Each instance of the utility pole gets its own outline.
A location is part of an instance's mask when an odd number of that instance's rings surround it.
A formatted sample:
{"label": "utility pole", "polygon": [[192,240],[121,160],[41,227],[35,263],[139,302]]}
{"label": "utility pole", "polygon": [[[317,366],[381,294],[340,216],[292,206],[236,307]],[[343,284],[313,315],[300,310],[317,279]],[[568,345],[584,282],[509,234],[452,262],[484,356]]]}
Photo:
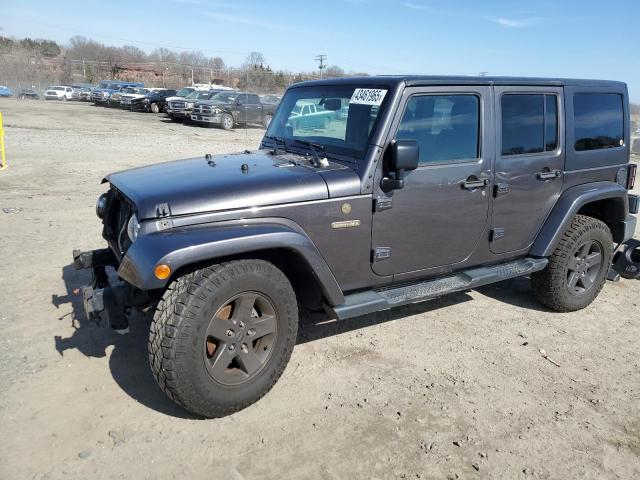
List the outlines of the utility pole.
{"label": "utility pole", "polygon": [[326,68],[325,61],[328,55],[324,54],[320,54],[315,57],[315,60],[319,62],[320,77],[321,81],[323,77],[323,69]]}

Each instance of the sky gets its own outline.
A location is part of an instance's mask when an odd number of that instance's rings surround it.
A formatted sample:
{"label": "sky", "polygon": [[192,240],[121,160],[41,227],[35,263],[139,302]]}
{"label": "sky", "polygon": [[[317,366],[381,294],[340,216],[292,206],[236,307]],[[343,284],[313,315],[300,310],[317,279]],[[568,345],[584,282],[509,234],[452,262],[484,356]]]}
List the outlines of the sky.
{"label": "sky", "polygon": [[640,0],[558,0],[554,1],[444,0],[271,0],[138,0],[134,1],[2,0],[0,4],[0,35],[52,39],[64,44],[72,35],[81,35],[112,45],[135,45],[148,52],[159,46],[202,51],[206,56],[221,56],[228,65],[239,66],[250,51],[261,51],[272,68],[293,71],[310,71],[317,68],[316,55],[325,53],[329,65],[338,65],[344,69],[372,74],[434,74],[476,75],[481,72],[491,75],[585,78],[619,80],[628,83],[632,101],[640,102]]}

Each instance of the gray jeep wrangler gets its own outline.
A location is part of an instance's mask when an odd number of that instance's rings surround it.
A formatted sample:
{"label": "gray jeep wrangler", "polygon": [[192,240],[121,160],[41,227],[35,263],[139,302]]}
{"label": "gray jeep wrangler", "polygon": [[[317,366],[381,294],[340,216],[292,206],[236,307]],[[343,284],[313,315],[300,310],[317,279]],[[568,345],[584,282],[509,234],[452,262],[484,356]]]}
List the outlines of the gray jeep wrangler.
{"label": "gray jeep wrangler", "polygon": [[[93,269],[93,282],[81,291],[88,318],[104,319],[120,332],[128,330],[127,311],[154,308],[148,346],[152,372],[166,395],[189,411],[207,417],[224,416],[254,403],[271,388],[283,372],[296,342],[299,304],[310,309],[324,308],[339,321],[519,276],[530,276],[534,296],[545,306],[560,313],[586,308],[600,292],[608,275],[617,276],[611,264],[616,250],[628,254],[613,266],[631,278],[640,252],[629,242],[635,231],[639,197],[629,194],[637,169],[629,162],[630,128],[627,88],[623,82],[519,78],[417,77],[353,78],[299,83],[288,88],[257,151],[202,157],[137,168],[108,175],[109,190],[99,197],[96,208],[108,249],[74,253],[76,267]],[[300,121],[303,106],[311,104],[322,121]],[[118,280],[111,284],[106,268],[116,269]]]}

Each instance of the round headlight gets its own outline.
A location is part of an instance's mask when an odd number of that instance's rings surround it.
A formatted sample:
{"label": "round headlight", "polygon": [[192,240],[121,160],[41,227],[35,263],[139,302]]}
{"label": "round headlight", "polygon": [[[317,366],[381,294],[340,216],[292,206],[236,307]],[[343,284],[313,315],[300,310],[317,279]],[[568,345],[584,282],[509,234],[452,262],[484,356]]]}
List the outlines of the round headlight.
{"label": "round headlight", "polygon": [[100,219],[104,218],[104,215],[106,211],[107,203],[107,197],[105,193],[104,193],[98,197],[96,204],[96,214]]}
{"label": "round headlight", "polygon": [[127,234],[132,243],[136,241],[140,227],[137,216],[135,212],[131,217],[127,225]]}

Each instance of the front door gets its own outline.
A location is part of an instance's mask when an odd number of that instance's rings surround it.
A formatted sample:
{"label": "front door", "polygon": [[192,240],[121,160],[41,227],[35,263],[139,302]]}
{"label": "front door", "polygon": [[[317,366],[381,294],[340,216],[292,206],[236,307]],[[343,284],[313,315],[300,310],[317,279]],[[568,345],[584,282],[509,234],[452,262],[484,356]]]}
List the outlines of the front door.
{"label": "front door", "polygon": [[375,197],[377,206],[373,219],[372,245],[373,249],[372,268],[378,275],[391,275],[454,265],[468,258],[480,242],[487,241],[488,212],[493,144],[490,136],[492,103],[490,87],[471,86],[467,87],[419,87],[406,89],[388,141],[395,139],[416,139],[420,149],[420,160],[418,169],[406,174],[404,188],[388,192],[380,191],[380,180],[385,173],[383,168],[378,168]]}
{"label": "front door", "polygon": [[496,155],[494,201],[492,217],[491,251],[496,254],[525,250],[532,244],[539,230],[561,192],[564,157],[563,141],[564,135],[562,109],[563,99],[562,88],[512,87],[495,87],[496,135]]}

